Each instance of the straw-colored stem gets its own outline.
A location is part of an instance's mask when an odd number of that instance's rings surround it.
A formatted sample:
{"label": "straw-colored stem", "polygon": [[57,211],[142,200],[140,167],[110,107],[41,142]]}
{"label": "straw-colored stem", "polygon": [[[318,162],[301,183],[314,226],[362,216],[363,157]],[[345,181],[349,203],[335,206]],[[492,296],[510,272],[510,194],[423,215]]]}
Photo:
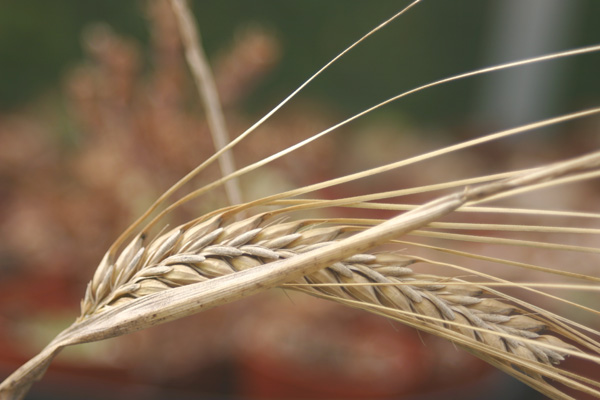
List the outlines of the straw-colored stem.
{"label": "straw-colored stem", "polygon": [[[199,30],[192,14],[185,0],[170,0],[177,20],[187,60],[205,109],[216,152],[225,147],[229,141],[225,120],[213,76],[201,44]],[[233,205],[242,203],[242,197],[238,179],[233,179],[226,182],[225,187],[229,203]],[[234,160],[231,151],[226,151],[220,155],[218,162],[223,176],[227,176],[236,170]]]}

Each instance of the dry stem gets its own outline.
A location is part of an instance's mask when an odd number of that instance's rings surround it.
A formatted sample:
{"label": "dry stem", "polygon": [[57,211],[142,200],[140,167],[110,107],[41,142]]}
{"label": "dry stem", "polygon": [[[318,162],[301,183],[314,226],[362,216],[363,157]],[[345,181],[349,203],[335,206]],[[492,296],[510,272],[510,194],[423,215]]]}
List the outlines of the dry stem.
{"label": "dry stem", "polygon": [[[171,5],[176,16],[187,60],[195,82],[206,111],[208,122],[213,139],[216,151],[225,147],[229,141],[228,134],[215,83],[210,67],[201,45],[199,31],[192,14],[185,0],[171,0]],[[228,199],[230,204],[242,204],[242,197],[238,179],[232,179],[225,184]],[[231,151],[225,151],[219,158],[219,164],[224,177],[236,171],[234,160]]]}

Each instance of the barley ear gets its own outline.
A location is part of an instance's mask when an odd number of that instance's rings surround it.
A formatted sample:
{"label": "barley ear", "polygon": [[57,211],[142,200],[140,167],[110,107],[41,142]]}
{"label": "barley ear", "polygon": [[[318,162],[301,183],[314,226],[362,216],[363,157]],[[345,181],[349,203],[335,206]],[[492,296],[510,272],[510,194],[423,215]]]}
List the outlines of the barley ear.
{"label": "barley ear", "polygon": [[[575,353],[565,346],[553,352],[535,346],[535,331],[540,330],[540,323],[532,318],[504,318],[501,313],[489,313],[495,306],[492,300],[481,300],[472,292],[448,288],[436,278],[417,276],[413,277],[427,282],[421,289],[417,285],[398,286],[398,292],[370,289],[350,289],[352,282],[360,284],[363,275],[370,282],[383,283],[409,273],[405,268],[413,261],[404,259],[390,263],[390,258],[362,254],[373,248],[434,221],[469,202],[483,199],[520,186],[525,186],[598,167],[600,163],[600,153],[595,153],[488,184],[466,189],[461,192],[440,198],[373,227],[337,240],[346,230],[342,225],[330,228],[300,229],[303,222],[260,227],[267,215],[262,214],[223,226],[224,219],[217,216],[197,223],[176,228],[160,236],[151,243],[144,243],[145,238],[136,238],[114,262],[106,257],[99,268],[105,276],[95,275],[84,300],[83,316],[61,334],[44,350],[0,384],[0,394],[4,400],[22,398],[33,381],[40,379],[49,362],[64,346],[104,339],[133,332],[239,299],[275,286],[298,283],[302,277],[311,284],[327,280],[323,268],[338,281],[346,284],[354,299],[341,297],[335,300],[396,318],[426,331],[434,329],[418,321],[430,320],[439,332],[444,327],[446,337],[499,363],[498,348],[509,347],[524,370],[537,371],[543,365],[560,361],[563,353]],[[334,297],[340,293],[333,290],[317,290],[316,295]],[[485,333],[491,329],[495,331],[504,326],[500,336]],[[198,246],[199,252],[179,252],[194,247]],[[414,317],[406,317],[403,312],[415,313]]]}

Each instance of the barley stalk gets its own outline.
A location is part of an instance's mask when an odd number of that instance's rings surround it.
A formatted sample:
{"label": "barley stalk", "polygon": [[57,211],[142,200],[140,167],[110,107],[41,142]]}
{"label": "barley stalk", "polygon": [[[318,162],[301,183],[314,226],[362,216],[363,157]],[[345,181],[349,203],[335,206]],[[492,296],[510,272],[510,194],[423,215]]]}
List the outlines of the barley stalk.
{"label": "barley stalk", "polygon": [[[282,284],[296,282],[303,275],[318,282],[324,279],[319,270],[330,266],[331,279],[353,279],[345,288],[351,297],[336,297],[337,301],[349,302],[356,298],[364,308],[374,312],[381,312],[371,307],[395,305],[397,311],[417,311],[422,319],[442,317],[438,324],[460,327],[451,331],[460,334],[452,339],[476,352],[495,355],[490,362],[506,363],[506,349],[511,349],[519,358],[511,363],[534,358],[538,364],[560,361],[563,353],[574,353],[559,340],[534,336],[543,325],[535,319],[522,316],[505,318],[496,310],[497,316],[485,317],[494,310],[477,308],[494,303],[479,297],[479,289],[462,292],[443,286],[436,277],[417,276],[428,284],[418,290],[418,285],[399,285],[396,293],[382,287],[373,293],[370,289],[351,289],[351,283],[386,279],[393,283],[402,283],[402,274],[410,275],[396,256],[391,263],[382,256],[360,255],[365,251],[429,223],[467,203],[508,190],[520,185],[528,185],[595,167],[600,164],[600,154],[593,154],[488,184],[438,199],[383,223],[345,238],[339,236],[351,227],[337,226],[302,230],[305,221],[260,226],[268,215],[262,214],[235,223],[223,224],[232,215],[231,210],[179,227],[147,244],[144,235],[136,237],[114,262],[109,252],[98,268],[82,301],[82,317],[62,333],[37,356],[0,384],[0,395],[6,399],[21,398],[33,381],[40,378],[50,361],[64,346],[103,339],[128,333],[175,319]],[[336,289],[320,289],[314,294],[331,295]],[[173,288],[168,288],[195,280],[206,281]],[[482,333],[475,333],[479,328],[493,333],[487,337]],[[549,390],[541,377],[534,382]],[[501,305],[504,313],[514,310],[507,305]],[[496,355],[488,347],[505,351]],[[493,342],[503,332],[511,334]],[[552,339],[551,346],[541,343]],[[480,348],[477,343],[484,343],[487,347]],[[270,259],[277,261],[260,265]],[[458,318],[459,324],[449,324]],[[428,330],[426,324],[419,329]]]}
{"label": "barley stalk", "polygon": [[[229,141],[225,120],[210,67],[200,44],[200,36],[187,2],[180,0],[172,0],[171,5],[178,22],[182,40],[186,50],[186,57],[200,96],[204,105],[214,144],[217,151],[225,147]],[[238,181],[234,179],[225,184],[229,204],[242,204],[242,197]],[[219,165],[224,176],[231,174],[235,171],[235,164],[231,151],[225,151],[219,158]]]}

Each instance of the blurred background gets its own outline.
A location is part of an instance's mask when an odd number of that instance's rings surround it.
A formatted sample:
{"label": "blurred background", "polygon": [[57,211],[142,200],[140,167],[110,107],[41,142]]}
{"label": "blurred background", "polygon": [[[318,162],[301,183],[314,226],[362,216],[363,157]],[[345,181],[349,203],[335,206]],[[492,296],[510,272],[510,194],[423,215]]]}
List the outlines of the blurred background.
{"label": "blurred background", "polygon": [[[179,36],[168,2],[159,0],[129,2],[59,0],[14,2],[0,1],[0,380],[36,353],[78,315],[78,305],[87,283],[109,244],[163,191],[214,151],[204,115],[182,54]],[[29,399],[270,398],[330,398],[475,399],[536,398],[534,394],[449,344],[370,315],[299,295],[277,291],[122,338],[69,349],[54,362],[45,379],[34,387]],[[396,94],[442,78],[495,64],[598,43],[600,3],[593,0],[459,0],[423,2],[337,62],[234,153],[237,166],[244,166],[307,137]],[[460,81],[407,97],[360,120],[242,181],[246,200],[396,160],[466,138],[598,105],[600,56],[595,53]],[[259,1],[224,0],[192,3],[233,138],[251,125],[345,47],[405,5],[406,1]],[[576,154],[599,144],[597,118],[554,128],[541,137],[512,139],[451,160],[453,169],[439,167],[365,182],[323,195],[333,197],[384,190],[511,168]],[[224,195],[218,192],[180,210],[175,217],[182,221],[224,205]],[[566,207],[590,208],[597,186],[552,198]],[[191,184],[197,186],[219,176],[214,168]]]}

